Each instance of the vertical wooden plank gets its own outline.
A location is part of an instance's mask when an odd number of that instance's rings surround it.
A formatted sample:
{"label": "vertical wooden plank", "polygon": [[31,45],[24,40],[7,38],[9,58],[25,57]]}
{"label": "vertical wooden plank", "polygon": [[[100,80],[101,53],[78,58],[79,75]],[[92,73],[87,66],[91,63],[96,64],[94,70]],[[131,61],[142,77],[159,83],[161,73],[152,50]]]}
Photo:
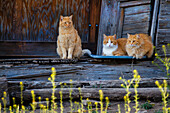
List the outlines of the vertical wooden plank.
{"label": "vertical wooden plank", "polygon": [[96,38],[98,34],[96,34],[96,31],[99,25],[100,17],[101,2],[103,0],[91,0],[90,3],[90,26],[89,24],[90,28],[90,41],[89,39],[90,43],[95,43],[96,42]]}
{"label": "vertical wooden plank", "polygon": [[22,34],[21,36],[22,31],[22,27],[21,29],[22,25],[22,0],[15,0],[14,10],[13,23],[13,40],[22,40]]}
{"label": "vertical wooden plank", "polygon": [[154,8],[153,15],[152,24],[151,29],[151,33],[150,33],[152,38],[152,42],[156,42],[153,40],[155,40],[156,32],[157,24],[158,16],[159,6],[160,0],[155,0]]}
{"label": "vertical wooden plank", "polygon": [[117,0],[102,0],[101,12],[100,21],[99,30],[97,50],[97,54],[100,55],[102,54],[103,38],[103,34],[110,35],[114,35],[116,32],[117,18],[117,14],[118,4]]}
{"label": "vertical wooden plank", "polygon": [[120,11],[120,16],[118,28],[117,33],[117,38],[121,38],[122,36],[123,27],[124,19],[124,8],[121,8]]}
{"label": "vertical wooden plank", "polygon": [[12,20],[13,22],[12,17],[13,19],[14,0],[0,0],[0,40],[10,40],[12,37]]}

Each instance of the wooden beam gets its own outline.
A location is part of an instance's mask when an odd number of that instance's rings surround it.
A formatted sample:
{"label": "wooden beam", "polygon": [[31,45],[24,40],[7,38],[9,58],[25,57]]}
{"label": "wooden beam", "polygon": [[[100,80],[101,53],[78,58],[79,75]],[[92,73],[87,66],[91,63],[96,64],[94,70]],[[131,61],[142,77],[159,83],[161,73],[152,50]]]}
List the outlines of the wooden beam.
{"label": "wooden beam", "polygon": [[154,5],[155,3],[154,8],[152,21],[151,32],[150,34],[152,38],[152,42],[155,42],[156,30],[157,26],[158,14],[160,4],[160,0],[155,0],[155,1]]}
{"label": "wooden beam", "polygon": [[[62,88],[56,88],[55,91],[55,95],[59,101],[60,97],[60,95],[59,93],[62,89],[63,100],[69,99],[70,97],[70,92],[72,89],[72,98],[75,99],[80,99],[80,97],[81,95],[85,100],[86,98],[93,99],[98,99],[100,98],[99,94],[99,90],[102,90],[103,92],[104,97],[109,97],[109,100],[113,100],[118,101],[123,100],[126,93],[125,89],[123,88],[102,88],[104,89],[96,88],[81,88],[81,94],[80,96],[79,90],[78,88],[66,88],[60,89]],[[161,93],[158,88],[138,88],[138,98],[139,96],[141,100],[146,100],[161,101],[162,98]],[[28,101],[32,100],[32,98],[31,91],[34,90],[34,94],[38,96],[35,96],[35,99],[38,100],[39,95],[42,99],[42,101],[46,99],[47,98],[51,98],[52,93],[52,89],[30,89],[32,90],[27,90],[23,91],[23,99],[24,101]],[[130,99],[134,99],[134,97],[135,93],[133,88],[130,88],[129,91],[131,92]],[[14,95],[16,95],[15,99],[20,99],[20,93],[18,92]],[[169,93],[170,91],[168,90],[167,92]]]}
{"label": "wooden beam", "polygon": [[[55,85],[59,88],[61,87],[60,83],[62,83],[62,85],[65,83],[67,84],[67,86],[63,86],[65,88],[69,87],[72,83],[73,88],[81,87],[82,88],[122,88],[121,85],[123,82],[120,80],[103,80],[99,81],[75,81],[69,82],[71,81],[59,82],[55,82]],[[139,83],[139,88],[145,88],[158,87],[155,85],[155,81],[159,81],[160,84],[164,83],[163,82],[163,80],[167,80],[167,83],[170,84],[170,80],[166,78],[162,77],[163,78],[149,78],[141,79],[141,81]],[[24,81],[23,83],[25,87],[25,89],[37,89],[48,88],[52,88],[52,86],[51,82],[43,81],[38,82],[36,81]],[[16,89],[21,87],[19,85],[20,81],[12,81],[8,80],[8,83],[10,87],[9,88],[12,86],[15,86],[16,88]]]}
{"label": "wooden beam", "polygon": [[[56,54],[56,49],[57,45],[56,42],[28,42],[12,41],[0,41],[0,57],[58,57],[57,52]],[[82,43],[83,48],[87,48],[93,51],[95,51],[94,48],[95,50],[94,46],[95,47],[93,43],[88,47],[87,43]]]}
{"label": "wooden beam", "polygon": [[[31,78],[44,77],[46,76],[47,77],[51,75],[51,72],[47,73],[46,73],[32,74],[18,75],[17,75],[10,77],[7,78],[9,79],[26,79]],[[56,72],[56,75],[66,74],[71,73],[75,73],[77,69],[78,68],[72,68],[70,69],[57,70]]]}
{"label": "wooden beam", "polygon": [[120,6],[122,8],[130,7],[134,6],[143,5],[150,4],[151,2],[151,0],[144,0],[146,1],[140,0],[142,1],[130,1],[121,3]]}

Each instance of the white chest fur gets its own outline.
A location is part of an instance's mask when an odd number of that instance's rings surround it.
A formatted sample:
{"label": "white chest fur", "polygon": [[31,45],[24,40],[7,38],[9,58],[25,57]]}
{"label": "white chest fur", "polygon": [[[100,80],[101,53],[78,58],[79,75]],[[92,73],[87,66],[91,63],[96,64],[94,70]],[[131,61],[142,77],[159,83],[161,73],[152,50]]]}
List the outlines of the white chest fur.
{"label": "white chest fur", "polygon": [[105,54],[107,56],[113,56],[112,52],[116,51],[118,49],[118,45],[117,45],[113,47],[105,47],[103,44],[103,54]]}

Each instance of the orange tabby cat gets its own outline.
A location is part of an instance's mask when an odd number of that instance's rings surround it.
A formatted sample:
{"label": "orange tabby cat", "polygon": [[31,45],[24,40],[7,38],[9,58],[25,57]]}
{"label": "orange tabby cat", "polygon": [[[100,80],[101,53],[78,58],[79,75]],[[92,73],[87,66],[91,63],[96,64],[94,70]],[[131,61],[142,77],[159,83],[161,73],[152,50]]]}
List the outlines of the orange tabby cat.
{"label": "orange tabby cat", "polygon": [[57,42],[57,52],[62,59],[67,59],[78,58],[82,56],[82,49],[81,40],[76,29],[74,28],[72,18],[74,16],[70,15],[72,16],[67,17],[69,16],[65,17],[61,16],[60,18],[59,27],[59,34]]}
{"label": "orange tabby cat", "polygon": [[116,35],[110,36],[106,36],[104,33],[103,38],[104,36],[103,45],[103,56],[122,56],[126,55],[126,51],[125,47],[127,39],[126,38],[122,38],[116,39]]}
{"label": "orange tabby cat", "polygon": [[148,58],[152,57],[153,51],[153,45],[151,41],[151,37],[145,34],[137,34],[133,35],[127,34],[128,36],[126,47],[126,50],[129,56],[132,56],[138,59],[141,59],[145,54]]}

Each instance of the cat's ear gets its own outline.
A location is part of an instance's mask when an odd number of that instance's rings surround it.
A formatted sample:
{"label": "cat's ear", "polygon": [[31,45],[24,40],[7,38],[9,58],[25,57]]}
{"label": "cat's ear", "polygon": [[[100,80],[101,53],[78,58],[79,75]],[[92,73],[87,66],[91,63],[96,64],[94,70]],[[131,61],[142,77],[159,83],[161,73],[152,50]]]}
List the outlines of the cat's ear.
{"label": "cat's ear", "polygon": [[127,33],[128,38],[131,36],[129,35],[131,34]]}
{"label": "cat's ear", "polygon": [[116,39],[116,34],[115,35],[114,33],[113,38]]}
{"label": "cat's ear", "polygon": [[103,35],[103,39],[106,39],[106,35],[104,33]]}
{"label": "cat's ear", "polygon": [[64,18],[61,14],[60,19],[60,21],[63,21],[63,17]]}
{"label": "cat's ear", "polygon": [[69,18],[70,18],[71,21],[73,17],[73,16],[72,14]]}

